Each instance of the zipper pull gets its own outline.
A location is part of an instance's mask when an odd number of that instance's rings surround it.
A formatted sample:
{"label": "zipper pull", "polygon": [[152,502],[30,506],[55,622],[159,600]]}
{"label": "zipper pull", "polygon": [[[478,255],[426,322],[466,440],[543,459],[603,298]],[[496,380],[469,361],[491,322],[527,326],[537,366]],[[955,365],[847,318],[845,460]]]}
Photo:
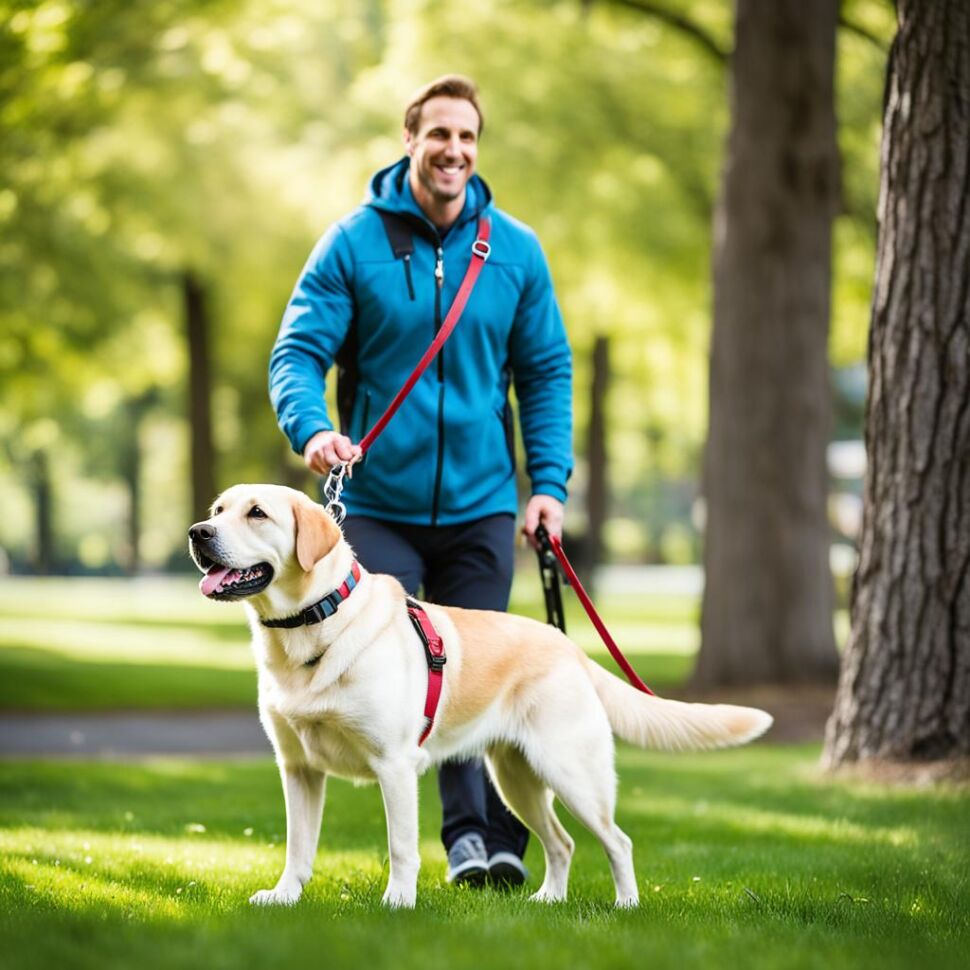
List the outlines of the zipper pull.
{"label": "zipper pull", "polygon": [[437,285],[439,289],[442,287],[444,278],[443,257],[443,249],[439,246],[437,250],[437,259],[434,272]]}

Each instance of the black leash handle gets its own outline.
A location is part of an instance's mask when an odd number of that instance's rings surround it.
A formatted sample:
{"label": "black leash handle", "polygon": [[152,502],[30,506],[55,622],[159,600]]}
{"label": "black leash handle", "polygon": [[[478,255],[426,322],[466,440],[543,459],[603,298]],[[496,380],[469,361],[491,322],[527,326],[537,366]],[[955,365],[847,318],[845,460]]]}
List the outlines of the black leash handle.
{"label": "black leash handle", "polygon": [[566,633],[566,628],[561,593],[559,566],[551,544],[548,532],[541,522],[534,532],[538,544],[537,551],[541,583],[544,597],[548,623]]}

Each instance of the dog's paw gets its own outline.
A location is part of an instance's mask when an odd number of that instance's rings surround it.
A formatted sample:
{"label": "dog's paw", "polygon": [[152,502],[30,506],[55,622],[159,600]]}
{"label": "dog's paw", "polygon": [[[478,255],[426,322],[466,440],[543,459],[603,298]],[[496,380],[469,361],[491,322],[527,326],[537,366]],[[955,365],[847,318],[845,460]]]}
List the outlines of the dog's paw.
{"label": "dog's paw", "polygon": [[382,901],[382,905],[392,908],[403,908],[414,909],[416,898],[416,893],[415,889],[407,890],[396,889],[388,886],[383,896]]}
{"label": "dog's paw", "polygon": [[261,890],[253,894],[248,901],[252,904],[259,906],[291,906],[297,903],[301,895],[302,889],[289,890],[276,888],[271,890]]}
{"label": "dog's paw", "polygon": [[529,897],[530,901],[549,904],[561,902],[565,900],[566,896],[564,892],[558,892],[542,887]]}

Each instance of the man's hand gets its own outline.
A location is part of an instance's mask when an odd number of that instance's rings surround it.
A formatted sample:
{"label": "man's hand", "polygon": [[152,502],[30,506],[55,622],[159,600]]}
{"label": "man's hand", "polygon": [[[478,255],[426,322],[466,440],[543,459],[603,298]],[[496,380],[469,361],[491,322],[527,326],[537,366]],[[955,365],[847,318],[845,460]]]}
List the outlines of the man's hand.
{"label": "man's hand", "polygon": [[353,444],[350,438],[332,430],[319,432],[311,437],[304,448],[303,459],[310,470],[322,475],[328,474],[331,468],[341,463],[355,461],[362,456],[361,447]]}
{"label": "man's hand", "polygon": [[561,538],[564,515],[564,506],[560,501],[549,495],[538,494],[533,496],[527,504],[522,532],[526,537],[533,548],[539,547],[535,538],[535,530],[541,522],[550,534]]}

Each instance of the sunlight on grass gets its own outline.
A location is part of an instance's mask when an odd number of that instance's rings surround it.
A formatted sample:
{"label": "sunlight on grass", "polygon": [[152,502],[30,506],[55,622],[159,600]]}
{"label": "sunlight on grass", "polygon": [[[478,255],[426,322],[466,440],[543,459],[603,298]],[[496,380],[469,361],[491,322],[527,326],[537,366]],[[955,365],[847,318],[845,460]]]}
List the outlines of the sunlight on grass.
{"label": "sunlight on grass", "polygon": [[[619,822],[633,840],[642,903],[634,912],[615,912],[609,868],[600,846],[563,809],[559,815],[577,843],[568,902],[554,906],[532,905],[524,894],[458,891],[444,883],[444,854],[436,838],[440,817],[431,774],[421,779],[421,870],[417,910],[390,914],[379,905],[387,876],[386,836],[380,795],[375,787],[331,784],[314,877],[294,909],[255,910],[246,902],[253,891],[273,886],[284,862],[282,798],[277,773],[270,760],[204,763],[175,758],[132,763],[0,763],[0,929],[15,965],[50,968],[76,964],[76,940],[84,940],[85,966],[151,969],[172,966],[280,966],[325,960],[327,967],[415,968],[446,965],[452,970],[525,966],[804,967],[844,970],[899,968],[932,959],[936,970],[958,965],[970,943],[970,861],[964,833],[970,793],[956,789],[918,792],[847,784],[817,774],[818,745],[785,748],[764,745],[713,754],[664,756],[619,747]],[[533,891],[542,879],[541,852],[533,839],[527,858]]]}
{"label": "sunlight on grass", "polygon": [[142,626],[60,619],[22,618],[5,618],[0,633],[0,648],[26,646],[75,659],[123,661],[127,663],[173,663],[234,669],[253,668],[247,627],[241,627],[239,641],[234,644],[221,641],[194,629],[173,628],[162,630]]}

